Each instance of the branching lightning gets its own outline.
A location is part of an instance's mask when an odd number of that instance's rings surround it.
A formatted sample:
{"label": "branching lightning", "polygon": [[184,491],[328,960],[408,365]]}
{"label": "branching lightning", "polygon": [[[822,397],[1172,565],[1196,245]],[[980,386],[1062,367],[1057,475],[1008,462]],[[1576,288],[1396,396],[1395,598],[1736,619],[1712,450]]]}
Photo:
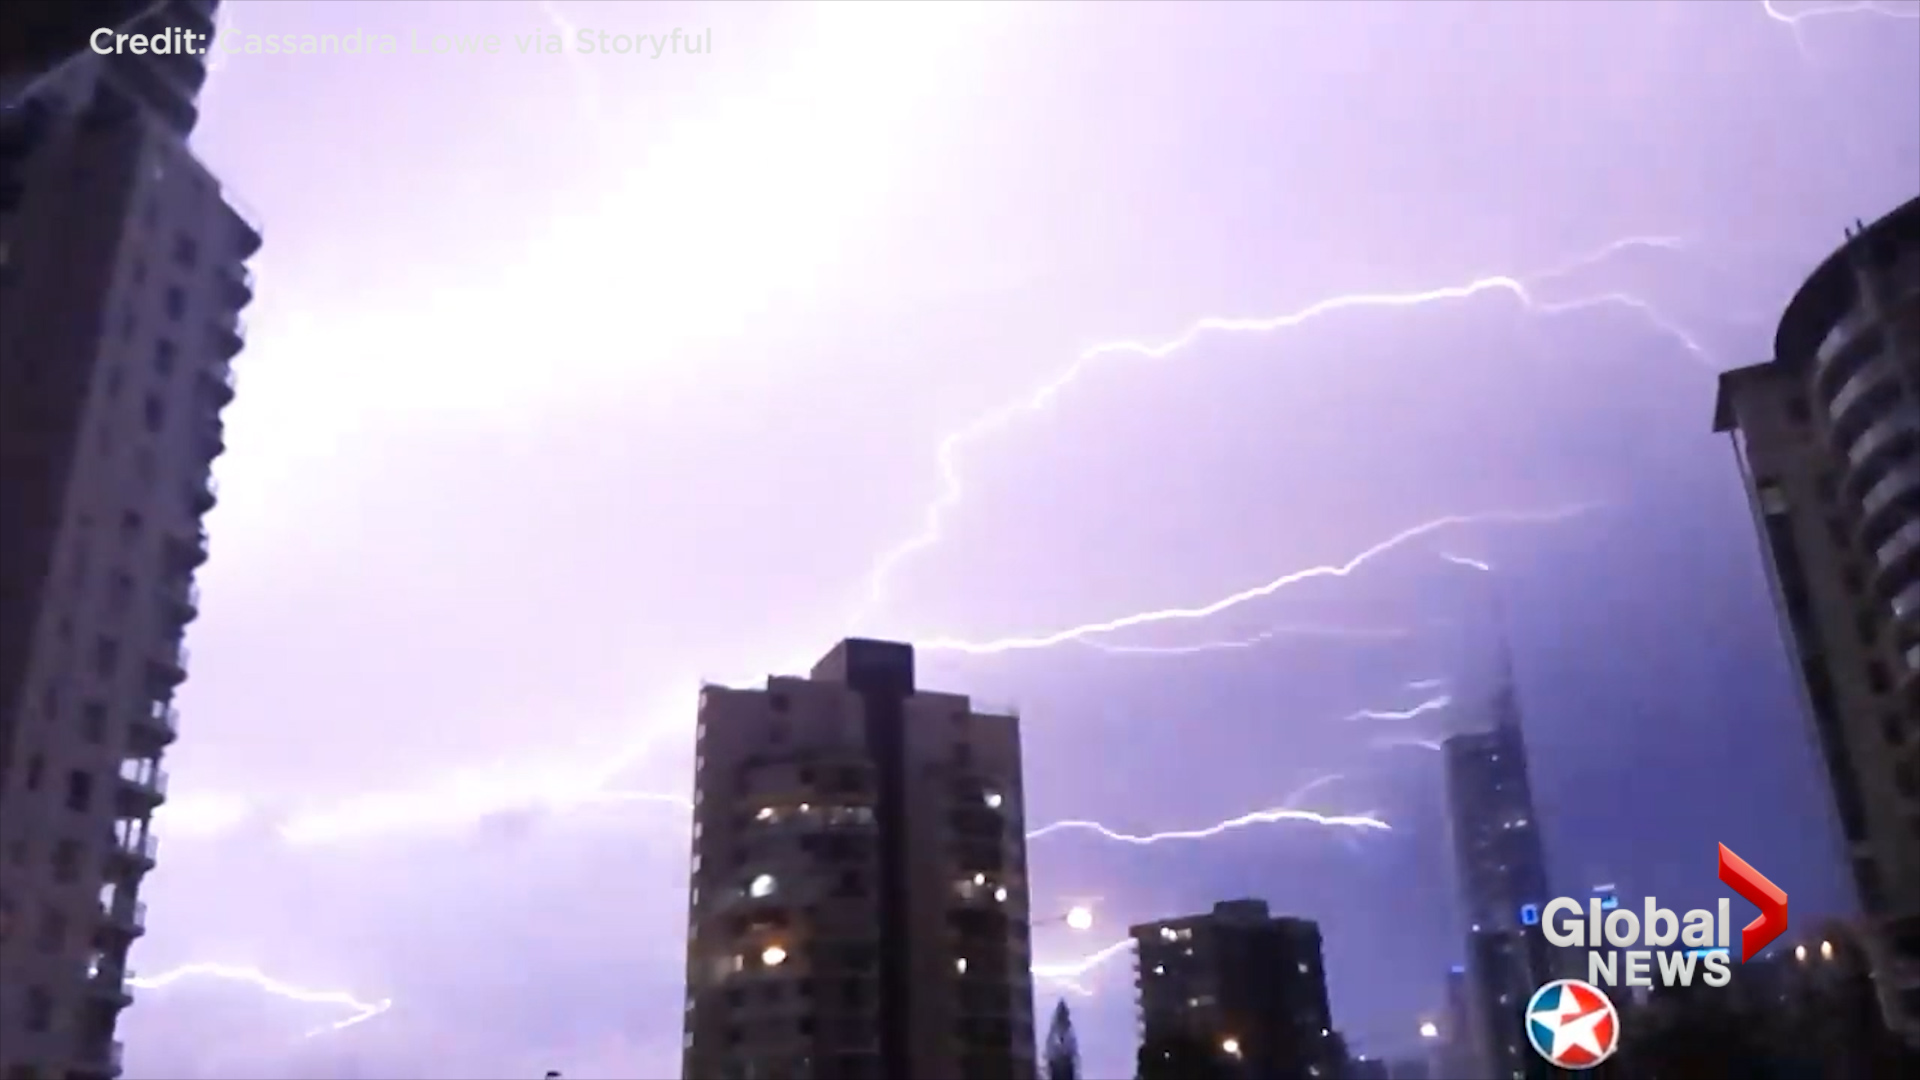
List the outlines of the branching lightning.
{"label": "branching lightning", "polygon": [[1052,964],[1035,964],[1032,969],[1035,978],[1052,982],[1082,996],[1089,996],[1092,992],[1079,982],[1079,978],[1116,956],[1132,949],[1133,942],[1130,937],[1112,943],[1100,949],[1072,961]]}
{"label": "branching lightning", "polygon": [[1380,720],[1394,721],[1410,720],[1426,714],[1443,710],[1453,705],[1453,698],[1447,694],[1438,694],[1410,708],[1402,710],[1388,710],[1360,709],[1342,719],[1349,721]]}
{"label": "branching lightning", "polygon": [[1068,642],[1162,622],[1204,620],[1247,603],[1271,596],[1290,586],[1318,578],[1347,578],[1375,559],[1424,536],[1450,528],[1483,523],[1538,524],[1562,522],[1598,508],[1601,504],[1585,503],[1544,511],[1496,511],[1442,516],[1407,528],[1342,563],[1319,565],[1293,571],[1201,606],[1145,611],[1046,633],[1008,637],[980,643],[948,638],[922,639],[917,648],[980,655],[1051,648]]}
{"label": "branching lightning", "polygon": [[1371,745],[1376,749],[1417,748],[1438,752],[1443,749],[1442,743],[1436,740],[1410,736],[1383,736],[1373,740]]}
{"label": "branching lightning", "polygon": [[1421,691],[1438,689],[1446,684],[1446,680],[1442,678],[1429,678],[1409,682],[1406,687],[1408,690]]}
{"label": "branching lightning", "polygon": [[1141,834],[1123,833],[1096,821],[1072,819],[1052,823],[1030,832],[1029,839],[1036,839],[1059,832],[1086,831],[1115,842],[1139,846],[1148,846],[1164,842],[1209,839],[1244,827],[1288,821],[1302,821],[1328,827],[1390,831],[1392,826],[1379,818],[1369,815],[1330,815],[1304,810],[1278,807],[1251,812],[1202,828]]}
{"label": "branching lightning", "polygon": [[1411,636],[1409,629],[1389,627],[1349,627],[1326,625],[1299,624],[1272,627],[1248,637],[1170,646],[1114,644],[1094,640],[1078,639],[1076,643],[1101,652],[1116,655],[1174,657],[1214,652],[1251,649],[1281,638],[1300,637],[1363,641],[1399,640]]}
{"label": "branching lightning", "polygon": [[179,966],[160,975],[149,977],[130,977],[126,982],[138,989],[159,990],[187,980],[210,979],[246,984],[275,997],[306,1004],[317,1004],[352,1010],[353,1016],[311,1029],[303,1037],[309,1038],[343,1030],[365,1022],[388,1011],[393,1005],[391,998],[369,1003],[345,991],[312,989],[281,981],[251,967],[214,963],[198,962]]}
{"label": "branching lightning", "polygon": [[1505,275],[1488,276],[1462,284],[1414,292],[1342,294],[1290,313],[1262,318],[1203,317],[1178,336],[1164,342],[1112,341],[1091,346],[1051,380],[1017,398],[979,416],[946,436],[935,449],[939,484],[936,495],[922,511],[919,530],[878,557],[870,568],[862,597],[849,623],[859,625],[885,600],[890,580],[909,558],[940,543],[947,518],[964,497],[959,460],[963,450],[1023,415],[1042,411],[1095,364],[1105,358],[1128,355],[1153,360],[1166,358],[1215,333],[1266,334],[1294,328],[1339,311],[1408,308],[1469,299],[1490,292],[1507,292],[1535,315],[1559,314],[1608,305],[1624,306],[1641,314],[1703,363],[1714,367],[1707,351],[1690,335],[1644,300],[1626,293],[1612,292],[1570,301],[1548,303],[1536,299],[1531,288],[1563,278],[1631,249],[1681,250],[1687,244],[1682,238],[1667,236],[1631,236],[1611,242],[1594,252],[1524,278]]}
{"label": "branching lightning", "polygon": [[1826,16],[1864,14],[1903,20],[1920,20],[1920,4],[1910,7],[1900,7],[1882,0],[1847,0],[1827,6],[1787,12],[1781,10],[1777,0],[1761,0],[1761,6],[1767,18],[1792,29],[1798,42],[1805,48],[1799,37],[1800,26],[1809,20]]}
{"label": "branching lightning", "polygon": [[1446,553],[1442,553],[1440,557],[1450,563],[1484,572],[1491,573],[1494,569],[1489,562],[1469,557]]}

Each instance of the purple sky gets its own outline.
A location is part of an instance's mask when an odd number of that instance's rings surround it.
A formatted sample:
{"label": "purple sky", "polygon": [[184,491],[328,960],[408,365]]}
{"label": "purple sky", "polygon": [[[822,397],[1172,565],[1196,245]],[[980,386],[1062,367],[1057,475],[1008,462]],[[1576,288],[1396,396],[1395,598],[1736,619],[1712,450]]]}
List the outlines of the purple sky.
{"label": "purple sky", "polygon": [[[1920,11],[1911,2],[1788,23],[1758,2],[810,6],[574,3],[229,3],[226,33],[500,34],[500,55],[229,56],[211,78],[198,148],[267,226],[204,588],[140,975],[154,981],[123,1021],[131,1076],[667,1076],[678,1068],[687,827],[672,801],[590,802],[593,790],[685,794],[696,681],[800,671],[843,633],[981,642],[1052,634],[1166,608],[1200,608],[1447,515],[1537,515],[1436,527],[1345,576],[1304,580],[1216,612],[1023,651],[923,653],[924,682],[1023,709],[1032,824],[1090,818],[1127,833],[1196,828],[1273,807],[1328,773],[1295,807],[1386,820],[1392,832],[1284,821],[1140,847],[1069,829],[1033,841],[1036,917],[1092,902],[1099,926],[1035,931],[1041,962],[1064,965],[1123,936],[1125,924],[1251,893],[1325,925],[1336,1021],[1362,1049],[1403,1049],[1456,954],[1434,754],[1418,746],[1471,717],[1491,671],[1490,581],[1508,606],[1557,890],[1609,880],[1680,907],[1714,896],[1714,844],[1726,841],[1813,912],[1845,905],[1730,449],[1709,431],[1713,370],[1761,360],[1783,299],[1854,218],[1873,218],[1920,190]],[[1071,993],[1094,1075],[1131,1068],[1132,980],[1124,953],[1040,994]],[[625,33],[712,32],[705,56],[522,55],[511,39],[564,24]],[[302,1037],[384,997],[392,1009],[345,1031]],[[1349,715],[1407,711],[1448,692],[1461,704],[1401,720]],[[1248,643],[1165,656],[1097,648]],[[1277,319],[1194,335],[1205,316]],[[876,559],[928,537],[876,579]],[[1170,350],[1085,352],[1125,339]]]}

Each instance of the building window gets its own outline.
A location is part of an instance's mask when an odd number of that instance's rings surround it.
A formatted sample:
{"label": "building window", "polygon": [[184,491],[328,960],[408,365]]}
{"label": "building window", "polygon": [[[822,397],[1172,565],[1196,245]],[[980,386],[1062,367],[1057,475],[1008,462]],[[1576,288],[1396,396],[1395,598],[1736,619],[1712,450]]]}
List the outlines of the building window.
{"label": "building window", "polygon": [[43,754],[35,753],[28,759],[25,778],[25,786],[28,791],[34,791],[38,790],[43,780],[45,768],[45,759]]}
{"label": "building window", "polygon": [[73,770],[68,774],[65,800],[67,808],[72,811],[83,813],[90,809],[93,791],[93,776],[82,770]]}
{"label": "building window", "polygon": [[198,264],[198,252],[197,243],[194,238],[188,235],[182,234],[176,236],[173,251],[173,261],[178,265],[185,268],[192,268]]}
{"label": "building window", "polygon": [[124,613],[130,605],[134,587],[132,576],[124,571],[116,571],[111,580],[108,593],[107,607],[110,614],[118,615]]}
{"label": "building window", "polygon": [[109,678],[116,674],[120,655],[120,643],[117,639],[103,636],[96,641],[94,653],[94,667],[97,675],[104,679]]}
{"label": "building window", "polygon": [[24,1007],[24,1024],[28,1031],[35,1033],[43,1033],[50,1030],[53,1012],[53,997],[44,987],[35,986],[29,988],[25,996]]}
{"label": "building window", "polygon": [[129,540],[136,538],[141,532],[144,522],[143,516],[138,510],[128,510],[123,512],[120,527],[123,538]]}
{"label": "building window", "polygon": [[81,849],[79,843],[71,839],[63,839],[55,843],[51,853],[51,863],[55,879],[59,883],[70,883],[78,880],[81,862]]}
{"label": "building window", "polygon": [[168,287],[164,295],[164,306],[165,312],[170,319],[177,320],[184,315],[186,307],[186,298],[184,290],[179,285],[173,285]]}
{"label": "building window", "polygon": [[154,366],[157,373],[163,377],[171,375],[174,369],[177,355],[177,348],[172,340],[165,338],[158,338],[155,343]]}
{"label": "building window", "polygon": [[36,935],[35,948],[44,953],[57,953],[64,947],[68,933],[68,919],[64,911],[56,907],[49,906],[43,909],[41,921]]}
{"label": "building window", "polygon": [[89,701],[82,704],[82,733],[87,742],[97,744],[104,742],[107,724],[107,707],[103,702]]}
{"label": "building window", "polygon": [[157,394],[149,393],[145,398],[143,409],[143,420],[146,430],[150,433],[158,434],[164,425],[165,413],[164,403]]}

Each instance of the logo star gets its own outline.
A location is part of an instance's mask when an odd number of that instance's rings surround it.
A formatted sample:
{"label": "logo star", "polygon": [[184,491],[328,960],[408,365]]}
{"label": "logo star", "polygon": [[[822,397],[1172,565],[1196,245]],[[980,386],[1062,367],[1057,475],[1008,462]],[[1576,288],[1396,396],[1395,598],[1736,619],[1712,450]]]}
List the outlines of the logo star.
{"label": "logo star", "polygon": [[1530,1019],[1538,1020],[1552,1028],[1554,1036],[1549,1055],[1556,1060],[1576,1046],[1597,1058],[1606,1053],[1596,1032],[1598,1025],[1608,1019],[1608,1011],[1604,1003],[1596,1000],[1588,1007],[1583,1008],[1572,988],[1562,988],[1558,1007],[1540,1009],[1530,1015]]}

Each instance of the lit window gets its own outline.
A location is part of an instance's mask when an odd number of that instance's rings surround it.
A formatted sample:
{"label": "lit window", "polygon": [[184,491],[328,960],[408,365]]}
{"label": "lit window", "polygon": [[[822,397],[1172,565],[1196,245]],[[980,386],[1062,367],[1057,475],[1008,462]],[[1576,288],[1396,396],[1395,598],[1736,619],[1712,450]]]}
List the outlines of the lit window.
{"label": "lit window", "polygon": [[968,971],[968,962],[966,958],[962,957],[955,960],[955,968],[957,973],[964,974]]}
{"label": "lit window", "polygon": [[1168,942],[1172,942],[1178,940],[1178,934],[1170,927],[1162,927],[1160,930],[1160,936],[1163,941]]}
{"label": "lit window", "polygon": [[996,888],[994,892],[994,898],[996,902],[1005,903],[1008,898],[1008,890],[1003,886]]}
{"label": "lit window", "polygon": [[783,947],[777,945],[767,946],[761,955],[761,960],[764,966],[771,967],[780,966],[786,959],[788,954]]}
{"label": "lit window", "polygon": [[775,819],[776,815],[775,809],[771,807],[763,807],[755,815],[756,820],[760,822],[769,822]]}
{"label": "lit window", "polygon": [[989,790],[983,793],[983,800],[986,806],[991,809],[998,809],[1002,807],[1004,800],[1002,794],[996,791]]}
{"label": "lit window", "polygon": [[773,894],[777,887],[777,880],[770,874],[761,874],[751,880],[748,891],[750,896],[754,898],[764,898]]}
{"label": "lit window", "polygon": [[977,886],[983,886],[986,882],[986,876],[982,873],[976,873],[973,878],[973,884]]}

